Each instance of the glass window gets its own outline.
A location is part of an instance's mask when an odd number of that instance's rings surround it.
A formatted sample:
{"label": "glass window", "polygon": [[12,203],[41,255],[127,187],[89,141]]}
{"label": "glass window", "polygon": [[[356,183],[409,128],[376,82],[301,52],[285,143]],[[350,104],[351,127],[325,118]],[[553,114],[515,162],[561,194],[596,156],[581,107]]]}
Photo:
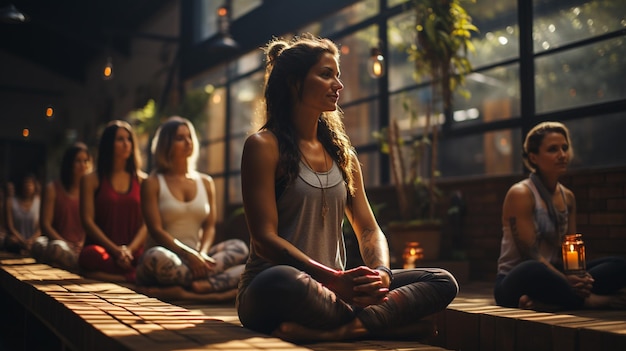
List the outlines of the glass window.
{"label": "glass window", "polygon": [[231,175],[228,180],[229,193],[229,198],[228,200],[230,204],[243,203],[242,197],[241,184],[241,177],[238,173],[237,175]]}
{"label": "glass window", "polygon": [[206,0],[202,0],[200,1],[194,1],[193,4],[194,9],[193,12],[193,40],[196,43],[203,41],[217,33],[217,9],[224,4],[220,1]]}
{"label": "glass window", "polygon": [[329,36],[338,31],[344,29],[349,26],[360,22],[367,18],[376,15],[379,11],[379,0],[363,0],[353,4],[326,18],[318,22],[314,22],[301,29],[301,32],[309,32],[318,36],[325,37]]}
{"label": "glass window", "polygon": [[464,96],[458,93],[454,95],[453,102],[453,116],[451,126],[453,128],[466,126],[472,124],[512,118],[521,115],[521,110],[519,76],[519,64],[504,66],[499,66],[492,69],[479,72],[472,73],[467,76],[464,88],[469,94],[469,96]]}
{"label": "glass window", "polygon": [[336,41],[341,51],[340,65],[341,75],[341,79],[344,84],[344,88],[340,93],[341,105],[376,94],[378,90],[377,80],[371,77],[368,72],[368,60],[373,46],[377,45],[377,26],[371,26],[346,37],[342,38]]}
{"label": "glass window", "polygon": [[626,129],[626,112],[622,112],[609,115],[595,116],[563,122],[570,131],[570,136],[575,156],[571,161],[571,169],[586,169],[594,167],[598,167],[621,166],[626,164],[626,153],[623,152],[623,146],[624,132]]}
{"label": "glass window", "polygon": [[413,30],[414,32],[414,18],[413,13],[409,11],[391,18],[387,21],[388,31],[388,40],[389,44],[387,57],[388,63],[388,78],[390,91],[396,91],[405,87],[416,83],[416,78],[413,74],[413,63],[408,60],[408,55],[406,51],[407,47],[413,43],[414,39]]}
{"label": "glass window", "polygon": [[367,187],[380,185],[380,174],[379,170],[381,166],[381,155],[380,151],[370,151],[368,152],[363,152],[358,154],[358,158],[362,168],[362,173],[364,181],[364,185],[367,189]]}
{"label": "glass window", "polygon": [[[421,88],[395,94],[390,96],[390,119],[397,120],[400,136],[407,140],[410,140],[419,135],[425,133],[425,129],[431,130],[433,124],[437,123],[442,124],[444,119],[442,114],[434,115],[428,105],[432,95],[430,86],[422,87]],[[442,111],[439,107],[438,111]],[[430,120],[430,123],[426,123]]]}
{"label": "glass window", "polygon": [[343,108],[344,114],[344,120],[346,131],[352,143],[356,147],[374,142],[371,131],[377,128],[379,117],[378,101],[376,100],[371,102],[358,104]]}
{"label": "glass window", "polygon": [[450,177],[478,175],[486,174],[493,175],[501,175],[522,173],[521,144],[521,133],[519,129],[495,131],[455,138],[441,138],[439,144],[438,167],[442,177]]}
{"label": "glass window", "polygon": [[263,114],[262,105],[262,93],[264,72],[260,71],[232,83],[230,91],[231,97],[230,108],[231,106],[230,121],[230,135],[244,134],[257,129],[261,127]]}
{"label": "glass window", "polygon": [[478,27],[478,33],[473,33],[472,43],[475,48],[475,52],[469,52],[468,55],[474,70],[482,66],[519,57],[519,34],[517,0],[501,0],[503,1],[492,2],[478,1],[474,3],[467,1],[462,4],[472,18],[472,23]]}
{"label": "glass window", "polygon": [[534,9],[533,40],[535,52],[539,52],[606,33],[621,30],[625,25],[624,13],[626,9],[623,1],[604,1],[598,0],[592,1],[570,0],[533,0]]}
{"label": "glass window", "polygon": [[626,45],[623,38],[616,38],[538,58],[535,61],[536,112],[543,112],[564,109],[626,98],[626,81],[624,77],[624,67],[626,67]]}
{"label": "glass window", "polygon": [[250,12],[256,8],[262,5],[263,1],[261,0],[232,0],[232,21]]}
{"label": "glass window", "polygon": [[223,139],[226,135],[225,125],[226,119],[226,89],[223,87],[214,90],[209,96],[208,101],[207,114],[203,139],[206,140],[212,141],[216,139]]}

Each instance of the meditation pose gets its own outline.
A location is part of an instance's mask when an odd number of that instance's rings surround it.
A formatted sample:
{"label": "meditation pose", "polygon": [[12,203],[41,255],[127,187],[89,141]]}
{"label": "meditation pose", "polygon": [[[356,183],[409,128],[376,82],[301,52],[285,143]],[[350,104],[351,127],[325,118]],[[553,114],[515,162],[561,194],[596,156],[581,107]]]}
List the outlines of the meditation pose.
{"label": "meditation pose", "polygon": [[79,256],[79,265],[84,274],[95,279],[119,282],[135,283],[135,269],[138,259],[142,253],[147,233],[140,207],[140,185],[145,175],[140,169],[140,161],[136,138],[129,123],[124,121],[117,120],[109,122],[103,132],[99,143],[96,170],[82,177],[80,195],[80,210],[81,218],[86,234],[85,244]]}
{"label": "meditation pose", "polygon": [[564,124],[557,122],[544,122],[534,127],[527,135],[523,145],[524,163],[531,172],[529,177],[513,185],[509,190],[504,201],[502,218],[503,234],[494,294],[497,305],[542,310],[593,308],[626,308],[626,261],[619,257],[606,257],[587,262],[585,274],[571,274],[563,270],[561,245],[565,234],[576,234],[576,203],[574,193],[560,183],[559,179],[566,171],[573,154],[569,132]]}
{"label": "meditation pose", "polygon": [[75,143],[66,149],[61,160],[60,176],[58,180],[54,180],[48,183],[44,191],[41,224],[43,234],[34,244],[40,252],[40,260],[51,265],[73,271],[78,270],[78,256],[83,246],[85,238],[85,232],[81,222],[79,209],[80,189],[80,182],[82,177],[91,170],[91,158],[87,146],[82,143]]}
{"label": "meditation pose", "polygon": [[212,177],[195,171],[199,146],[194,128],[189,120],[176,116],[170,118],[159,127],[152,144],[152,150],[155,169],[142,185],[141,198],[142,208],[149,234],[145,252],[141,258],[137,271],[137,282],[144,288],[140,288],[145,294],[165,299],[184,300],[198,300],[208,302],[234,300],[241,274],[248,255],[248,246],[240,239],[231,239],[215,244],[216,200],[215,184]]}
{"label": "meditation pose", "polygon": [[[305,34],[290,41],[276,39],[266,45],[265,123],[261,130],[249,136],[245,142],[242,159],[242,190],[245,213],[250,233],[250,256],[241,280],[237,301],[238,315],[244,327],[294,342],[353,339],[367,337],[417,337],[416,333],[423,331],[422,318],[444,309],[455,297],[458,291],[456,280],[449,272],[436,268],[424,268],[390,271],[389,266],[389,251],[386,238],[375,218],[366,196],[359,160],[345,132],[341,112],[337,104],[343,84],[340,77],[338,48],[329,40]],[[342,231],[344,214],[355,230],[364,265],[346,271],[346,252]]]}
{"label": "meditation pose", "polygon": [[5,241],[5,249],[11,252],[29,255],[33,244],[41,234],[40,225],[40,211],[41,201],[38,189],[38,180],[36,176],[30,172],[19,178],[14,191],[8,190],[5,202],[5,216],[7,231]]}

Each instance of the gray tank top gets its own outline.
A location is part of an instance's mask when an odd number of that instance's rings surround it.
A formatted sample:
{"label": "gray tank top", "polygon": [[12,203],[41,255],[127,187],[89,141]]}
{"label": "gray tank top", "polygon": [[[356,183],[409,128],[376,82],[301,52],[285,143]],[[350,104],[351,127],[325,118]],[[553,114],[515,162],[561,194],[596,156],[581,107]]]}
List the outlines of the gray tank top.
{"label": "gray tank top", "polygon": [[[329,172],[314,172],[300,161],[300,173],[293,183],[288,185],[277,200],[278,220],[278,235],[291,243],[313,259],[334,269],[343,270],[346,264],[346,250],[342,230],[342,225],[347,198],[346,185],[339,168],[334,162]],[[255,254],[254,245],[250,245],[250,255],[243,274],[240,288],[245,287],[255,275],[273,265]],[[320,180],[324,190],[329,212],[322,219],[322,190],[320,186]]]}
{"label": "gray tank top", "polygon": [[[533,218],[536,236],[535,245],[540,255],[553,264],[557,263],[561,263],[562,257],[560,246],[560,238],[565,235],[568,227],[568,209],[561,212],[557,211],[557,219],[562,233],[556,233],[556,229],[554,224],[550,218],[548,211],[539,194],[538,190],[530,179],[520,181],[531,190],[534,201],[534,214]],[[498,274],[507,274],[513,267],[522,262],[522,258],[518,250],[509,227],[503,227],[503,235],[501,245],[500,256],[498,262]],[[566,203],[565,196],[562,186],[558,184],[564,203]]]}

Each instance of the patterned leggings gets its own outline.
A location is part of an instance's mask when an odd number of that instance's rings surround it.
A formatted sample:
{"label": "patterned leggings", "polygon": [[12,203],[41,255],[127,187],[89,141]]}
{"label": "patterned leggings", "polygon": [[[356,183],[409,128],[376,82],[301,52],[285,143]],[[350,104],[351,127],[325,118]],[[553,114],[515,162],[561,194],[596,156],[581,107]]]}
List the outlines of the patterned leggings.
{"label": "patterned leggings", "polygon": [[78,257],[80,250],[81,252],[82,245],[78,244],[69,244],[68,242],[61,240],[49,240],[48,237],[41,236],[36,239],[31,248],[31,254],[37,261],[50,264],[50,265],[72,271],[78,271]]}
{"label": "patterned leggings", "polygon": [[[147,250],[140,259],[136,272],[138,284],[146,286],[168,286],[177,285],[189,288],[192,282],[192,273],[178,255],[162,246],[156,246]],[[237,287],[244,268],[244,264],[248,256],[248,246],[242,241],[238,239],[230,239],[217,244],[210,248],[208,255],[216,260],[216,265],[211,275],[207,277],[215,292],[229,290]]]}
{"label": "patterned leggings", "polygon": [[422,318],[442,310],[455,298],[458,291],[457,282],[449,272],[438,268],[424,268],[393,270],[394,279],[389,292],[387,301],[379,305],[372,305],[365,308],[359,308],[350,305],[340,299],[331,291],[305,273],[293,267],[285,265],[278,265],[267,269],[257,275],[246,288],[240,289],[237,302],[239,317],[244,327],[270,335],[282,322],[291,321],[310,328],[321,330],[329,330],[351,322],[355,317],[360,320],[372,336],[383,335],[388,330],[417,323]]}

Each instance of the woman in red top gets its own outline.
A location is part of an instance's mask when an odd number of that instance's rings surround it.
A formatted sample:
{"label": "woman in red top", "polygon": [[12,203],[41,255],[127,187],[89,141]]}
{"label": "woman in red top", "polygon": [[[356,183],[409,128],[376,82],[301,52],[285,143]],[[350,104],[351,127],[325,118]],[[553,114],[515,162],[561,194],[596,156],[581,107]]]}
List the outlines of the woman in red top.
{"label": "woman in red top", "polygon": [[116,120],[110,122],[103,131],[100,141],[96,171],[86,175],[81,179],[80,204],[80,214],[86,234],[86,243],[79,256],[79,265],[86,275],[100,280],[134,282],[137,259],[141,255],[147,234],[140,207],[140,184],[146,176],[140,169],[140,160],[135,136],[130,125],[125,121]]}
{"label": "woman in red top", "polygon": [[67,148],[62,158],[59,179],[48,183],[44,192],[42,209],[41,224],[43,235],[35,242],[33,252],[37,246],[41,253],[41,260],[55,266],[70,270],[76,270],[78,257],[85,241],[85,233],[81,221],[79,211],[80,180],[87,173],[91,171],[91,158],[87,146],[83,143],[76,143]]}

